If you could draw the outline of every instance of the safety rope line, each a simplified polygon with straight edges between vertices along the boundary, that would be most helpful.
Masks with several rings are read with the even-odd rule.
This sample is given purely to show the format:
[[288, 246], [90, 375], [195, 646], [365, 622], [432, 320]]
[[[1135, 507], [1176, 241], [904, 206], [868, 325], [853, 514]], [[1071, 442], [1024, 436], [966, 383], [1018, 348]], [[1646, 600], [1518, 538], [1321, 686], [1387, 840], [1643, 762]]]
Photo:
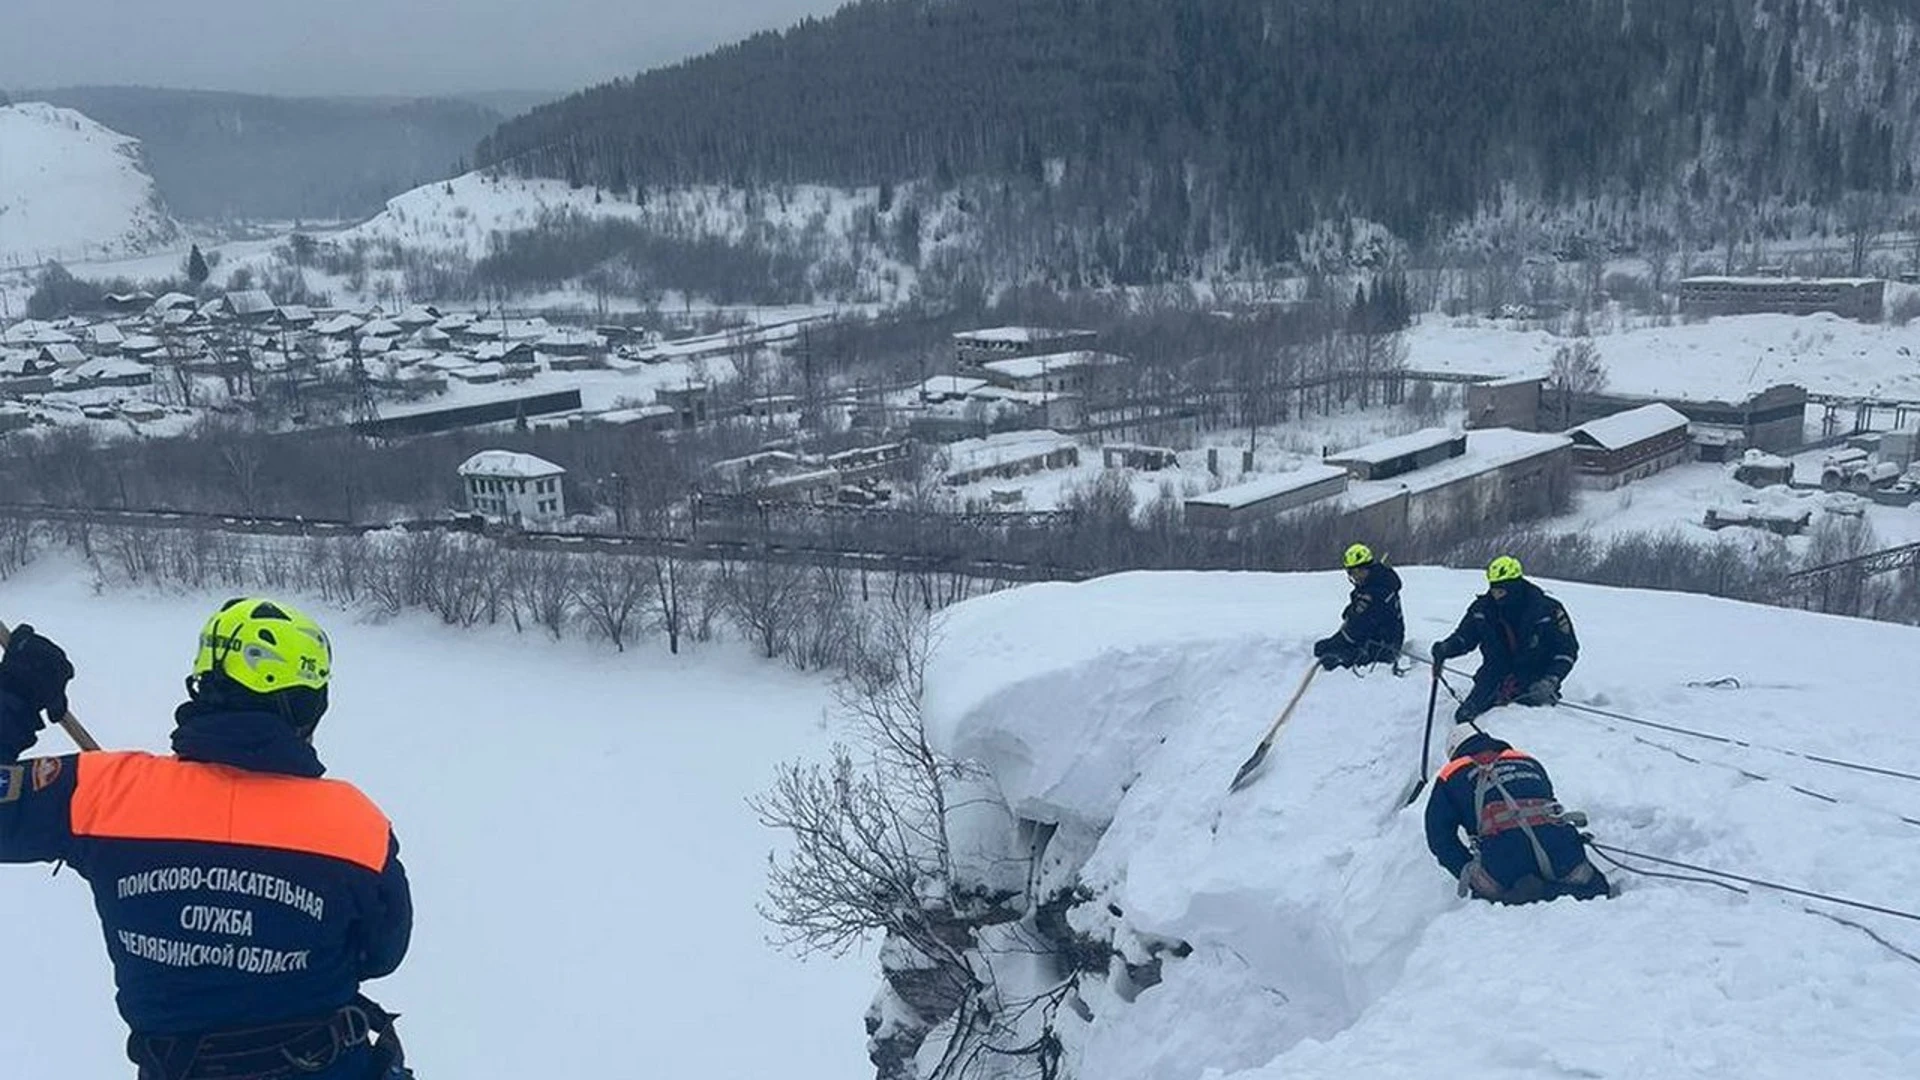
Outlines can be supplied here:
[[[1669, 745], [1640, 736], [1631, 736], [1636, 742], [1664, 751], [1689, 764], [1727, 769], [1746, 779], [1766, 783], [1778, 783], [1794, 792], [1831, 805], [1848, 805], [1887, 814], [1910, 826], [1920, 827], [1920, 819], [1888, 808], [1843, 799], [1785, 780], [1777, 779], [1734, 764], [1697, 758]], [[1587, 707], [1562, 700], [1557, 705], [1596, 714], [1611, 719], [1690, 734], [1685, 730]], [[1443, 668], [1438, 671], [1439, 683], [1456, 703], [1465, 701], [1447, 679]], [[1724, 744], [1747, 745], [1720, 736], [1703, 736]]]
[[[1829, 757], [1789, 748], [1770, 745], [1671, 724], [1653, 721], [1583, 703], [1563, 699], [1555, 703], [1561, 707], [1627, 723], [1736, 747], [1766, 751], [1808, 760], [1835, 767], [1920, 783], [1920, 773], [1912, 772]], [[1457, 702], [1461, 699], [1446, 680], [1443, 672], [1440, 679]], [[1408, 651], [1406, 655], [1419, 662], [1431, 665], [1432, 661]]]
[[1599, 849], [1600, 846], [1588, 839], [1587, 843], [1603, 861], [1616, 868], [1642, 876], [1715, 886], [1740, 895], [1749, 895], [1749, 890], [1732, 883], [1706, 877], [1651, 870], [1623, 863]]
[[[1599, 852], [1642, 860], [1793, 895], [1886, 915], [1920, 923], [1920, 913], [1845, 898], [1762, 879], [1626, 849], [1589, 840], [1588, 846]], [[1625, 869], [1642, 873], [1646, 871], [1615, 862]]]
[[[1639, 876], [1715, 886], [1745, 896], [1750, 894], [1750, 890], [1729, 882], [1706, 877], [1651, 870], [1626, 864], [1600, 850], [1594, 850], [1600, 859], [1609, 865]], [[1860, 923], [1821, 909], [1802, 905], [1801, 911], [1858, 931], [1889, 951], [1920, 966], [1920, 956], [1894, 943], [1872, 928]], [[1590, 838], [1586, 838], [1589, 846], [1597, 848]]]

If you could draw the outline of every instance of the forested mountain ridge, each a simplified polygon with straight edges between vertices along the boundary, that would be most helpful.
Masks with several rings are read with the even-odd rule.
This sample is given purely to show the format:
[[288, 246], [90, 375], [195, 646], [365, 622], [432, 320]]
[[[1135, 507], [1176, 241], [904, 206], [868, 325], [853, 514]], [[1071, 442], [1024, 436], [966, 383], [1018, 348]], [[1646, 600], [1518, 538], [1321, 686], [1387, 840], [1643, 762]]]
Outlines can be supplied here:
[[708, 182], [747, 187], [812, 182], [852, 187], [903, 184], [936, 191], [987, 179], [999, 203], [972, 207], [1047, 263], [1042, 272], [1135, 281], [1182, 275], [1209, 258], [1233, 267], [1291, 261], [1317, 222], [1355, 217], [1378, 221], [1412, 244], [1441, 242], [1456, 225], [1515, 195], [1548, 207], [1607, 206], [1595, 240], [1627, 242], [1645, 221], [1679, 214], [1702, 233], [1767, 214], [1825, 211], [1855, 192], [1889, 196], [1913, 190], [1920, 87], [1916, 0], [1143, 0], [860, 0], [831, 17], [756, 36], [697, 59], [593, 88], [504, 124], [477, 149], [478, 164], [646, 197], [648, 189]]
[[255, 219], [348, 219], [378, 213], [386, 200], [420, 184], [451, 176], [478, 140], [502, 120], [500, 114], [473, 103], [443, 99], [303, 98], [135, 87], [72, 87], [25, 93], [24, 97], [75, 109], [110, 128], [141, 140], [148, 167], [174, 214], [202, 220]]

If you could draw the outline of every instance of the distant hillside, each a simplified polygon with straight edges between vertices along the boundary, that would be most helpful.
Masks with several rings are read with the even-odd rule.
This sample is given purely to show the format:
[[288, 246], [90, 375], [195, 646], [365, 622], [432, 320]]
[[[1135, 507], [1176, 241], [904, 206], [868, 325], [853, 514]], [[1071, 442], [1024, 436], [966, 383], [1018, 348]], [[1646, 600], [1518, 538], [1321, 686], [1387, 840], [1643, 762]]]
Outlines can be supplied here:
[[1769, 216], [1794, 214], [1801, 225], [1859, 193], [1888, 198], [1913, 190], [1920, 91], [1914, 0], [1200, 0], [860, 0], [831, 17], [754, 37], [697, 59], [590, 89], [505, 124], [478, 147], [478, 164], [625, 192], [698, 183], [875, 185], [927, 180], [940, 190], [989, 177], [993, 196], [976, 207], [1003, 252], [1016, 247], [1043, 274], [1138, 282], [1191, 273], [1205, 260], [1232, 267], [1297, 259], [1304, 235], [1325, 219], [1370, 218], [1417, 245], [1514, 204], [1580, 209], [1576, 241], [1628, 245], [1651, 219], [1699, 236], [1771, 227]]
[[77, 261], [141, 253], [177, 239], [178, 228], [164, 208], [150, 177], [142, 170], [138, 142], [75, 111], [36, 102], [0, 106], [0, 267], [35, 265], [51, 260]]
[[377, 214], [387, 199], [420, 184], [454, 175], [477, 141], [501, 121], [501, 114], [471, 102], [430, 99], [346, 99], [284, 98], [212, 92], [119, 87], [78, 87], [16, 94], [16, 98], [42, 100], [80, 110], [109, 127], [141, 139], [153, 178], [173, 211], [184, 219], [345, 219]]

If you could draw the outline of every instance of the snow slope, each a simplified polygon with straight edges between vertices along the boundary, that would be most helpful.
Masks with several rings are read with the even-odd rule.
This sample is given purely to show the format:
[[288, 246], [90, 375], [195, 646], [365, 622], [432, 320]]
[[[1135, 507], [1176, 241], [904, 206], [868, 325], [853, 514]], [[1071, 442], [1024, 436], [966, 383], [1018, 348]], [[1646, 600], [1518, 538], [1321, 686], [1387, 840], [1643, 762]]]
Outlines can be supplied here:
[[[317, 740], [332, 774], [361, 784], [395, 820], [419, 909], [412, 953], [399, 973], [368, 991], [400, 1013], [410, 1058], [422, 1077], [474, 1080], [535, 1077], [641, 1080], [654, 1077], [713, 1077], [725, 1080], [843, 1080], [866, 1071], [860, 1016], [872, 987], [860, 961], [796, 963], [770, 948], [755, 905], [764, 890], [766, 853], [779, 839], [758, 825], [742, 797], [768, 786], [775, 762], [821, 747], [826, 685], [716, 645], [682, 657], [494, 632], [455, 631], [415, 617], [377, 626], [310, 604], [332, 630], [340, 661], [333, 706]], [[106, 1080], [129, 1076], [105, 953], [85, 885], [70, 872], [49, 880], [46, 867], [0, 867], [0, 912], [6, 916], [9, 976], [0, 980], [0, 1044], [8, 1048], [7, 1077]], [[72, 566], [51, 559], [0, 585], [0, 618], [29, 621], [67, 647], [77, 664], [74, 709], [105, 744], [163, 751], [198, 625], [224, 595], [96, 596]], [[51, 733], [39, 749], [66, 751], [64, 736]]]
[[[1254, 784], [1229, 799], [1225, 787], [1308, 666], [1311, 640], [1333, 628], [1346, 588], [1339, 575], [1128, 574], [1082, 584], [1034, 586], [966, 602], [946, 616], [924, 699], [931, 733], [949, 752], [984, 763], [1018, 815], [1060, 824], [1042, 869], [1050, 887], [1080, 879], [1095, 893], [1070, 920], [1135, 958], [1153, 941], [1190, 943], [1184, 960], [1163, 952], [1164, 980], [1129, 1003], [1093, 976], [1081, 988], [1092, 1022], [1059, 1011], [1076, 1075], [1151, 1080], [1431, 1077], [1441, 1061], [1448, 1072], [1487, 1078], [1580, 1077], [1910, 1077], [1920, 1056], [1920, 964], [1803, 907], [1820, 905], [1920, 954], [1920, 924], [1762, 893], [1751, 897], [1616, 872], [1626, 891], [1615, 901], [1505, 909], [1455, 899], [1452, 881], [1427, 854], [1418, 810], [1395, 811], [1395, 797], [1416, 774], [1427, 679], [1326, 673], [1311, 686]], [[1506, 710], [1489, 716], [1488, 728], [1543, 758], [1568, 805], [1586, 809], [1602, 842], [1912, 910], [1920, 890], [1920, 833], [1899, 816], [1920, 817], [1920, 785], [1593, 719], [1566, 709]], [[1568, 696], [1648, 718], [1913, 772], [1920, 771], [1920, 734], [1906, 713], [1920, 686], [1918, 630], [1692, 597], [1548, 583], [1569, 606], [1585, 649]], [[1474, 572], [1403, 570], [1410, 640], [1423, 645], [1448, 630], [1483, 581]], [[978, 834], [966, 850], [1005, 851], [1007, 838]], [[1731, 674], [1739, 690], [1689, 686]]]
[[34, 101], [0, 107], [0, 266], [121, 257], [140, 253], [175, 240], [180, 232], [163, 207], [153, 183], [140, 164], [138, 141], [103, 127], [77, 111]]
[[[1829, 314], [1807, 315], [1758, 314], [1712, 318], [1666, 326], [1644, 325], [1592, 336], [1608, 377], [1605, 390], [1629, 394], [1738, 401], [1779, 383], [1795, 383], [1815, 392], [1909, 399], [1920, 397], [1920, 321], [1903, 326], [1864, 323]], [[1506, 321], [1427, 316], [1408, 335], [1409, 367], [1422, 370], [1465, 372], [1494, 376], [1547, 375], [1554, 350], [1571, 342], [1542, 330], [1518, 329]]]

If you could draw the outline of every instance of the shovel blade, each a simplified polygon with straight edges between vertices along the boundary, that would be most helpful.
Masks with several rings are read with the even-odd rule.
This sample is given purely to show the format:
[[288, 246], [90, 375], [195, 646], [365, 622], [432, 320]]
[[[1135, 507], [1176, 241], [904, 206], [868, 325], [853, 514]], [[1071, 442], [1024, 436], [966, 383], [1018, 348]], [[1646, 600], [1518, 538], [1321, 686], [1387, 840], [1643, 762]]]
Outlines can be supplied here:
[[1401, 796], [1396, 806], [1400, 808], [1411, 806], [1417, 799], [1427, 783], [1425, 776], [1419, 778], [1404, 788]]
[[1242, 788], [1264, 760], [1268, 752], [1270, 744], [1262, 743], [1239, 769], [1229, 786], [1229, 792], [1237, 791]]

